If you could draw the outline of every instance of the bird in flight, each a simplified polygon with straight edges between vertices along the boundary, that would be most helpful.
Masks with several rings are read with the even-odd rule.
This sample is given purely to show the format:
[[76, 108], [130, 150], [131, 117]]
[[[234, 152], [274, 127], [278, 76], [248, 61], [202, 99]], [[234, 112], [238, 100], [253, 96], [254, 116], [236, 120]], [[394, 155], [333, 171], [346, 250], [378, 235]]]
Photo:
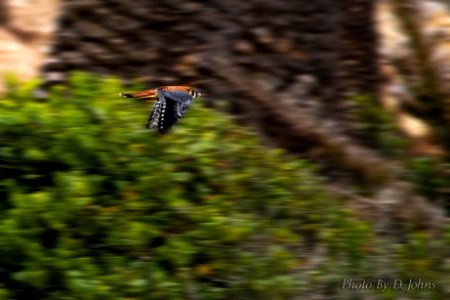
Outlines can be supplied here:
[[195, 98], [201, 97], [201, 93], [196, 89], [185, 86], [165, 86], [157, 88], [133, 93], [120, 93], [121, 97], [134, 98], [147, 103], [156, 100], [150, 113], [147, 121], [146, 128], [152, 128], [157, 127], [158, 131], [163, 134], [168, 132], [184, 115], [187, 111]]

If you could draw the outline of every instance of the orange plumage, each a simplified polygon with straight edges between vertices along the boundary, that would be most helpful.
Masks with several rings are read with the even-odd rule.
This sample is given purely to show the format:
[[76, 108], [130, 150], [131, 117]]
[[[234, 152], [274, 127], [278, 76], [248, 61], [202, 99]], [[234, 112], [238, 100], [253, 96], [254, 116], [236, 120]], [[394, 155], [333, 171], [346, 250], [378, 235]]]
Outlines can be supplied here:
[[145, 101], [148, 100], [157, 100], [158, 98], [157, 90], [160, 90], [165, 92], [176, 91], [180, 91], [185, 92], [190, 95], [192, 96], [194, 93], [194, 89], [187, 86], [164, 86], [153, 89], [151, 89], [143, 91], [131, 93], [120, 93], [120, 97], [121, 96], [128, 98], [134, 98]]

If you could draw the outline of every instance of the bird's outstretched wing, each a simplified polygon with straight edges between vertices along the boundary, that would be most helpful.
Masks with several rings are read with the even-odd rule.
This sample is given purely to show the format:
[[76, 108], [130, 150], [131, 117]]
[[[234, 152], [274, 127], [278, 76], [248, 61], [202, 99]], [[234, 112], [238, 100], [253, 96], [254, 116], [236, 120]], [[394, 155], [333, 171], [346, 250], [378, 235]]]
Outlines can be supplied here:
[[170, 130], [184, 115], [186, 113], [192, 102], [192, 96], [186, 92], [182, 91], [174, 90], [170, 91], [166, 91], [158, 89], [157, 92], [158, 96], [158, 100], [154, 105], [150, 113], [147, 124], [147, 128], [152, 128], [157, 126], [159, 132], [164, 134]]
[[155, 126], [158, 127], [159, 119], [160, 121], [160, 116], [163, 110], [165, 110], [166, 104], [165, 99], [162, 99], [155, 102], [149, 115], [148, 120], [146, 127], [147, 128], [154, 128]]

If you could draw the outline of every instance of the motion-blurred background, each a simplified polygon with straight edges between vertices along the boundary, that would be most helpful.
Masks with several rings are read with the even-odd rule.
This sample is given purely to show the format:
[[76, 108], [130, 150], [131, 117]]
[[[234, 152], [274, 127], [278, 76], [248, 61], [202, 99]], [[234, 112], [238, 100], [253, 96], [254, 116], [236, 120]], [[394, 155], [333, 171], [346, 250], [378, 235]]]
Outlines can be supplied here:
[[[178, 0], [0, 0], [0, 299], [447, 299], [450, 295], [450, 41], [450, 4], [444, 0], [298, 0], [200, 1]], [[123, 101], [117, 93], [162, 85], [190, 85], [204, 90], [209, 96], [196, 102], [172, 133], [161, 137], [143, 129], [149, 108], [142, 104]]]

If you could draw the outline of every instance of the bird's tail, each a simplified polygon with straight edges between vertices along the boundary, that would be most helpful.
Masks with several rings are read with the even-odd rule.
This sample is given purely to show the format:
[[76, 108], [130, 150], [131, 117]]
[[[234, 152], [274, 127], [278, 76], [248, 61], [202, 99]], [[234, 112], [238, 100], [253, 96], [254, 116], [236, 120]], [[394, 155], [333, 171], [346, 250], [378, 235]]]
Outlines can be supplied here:
[[119, 95], [126, 98], [133, 98], [144, 101], [149, 100], [154, 100], [158, 98], [158, 95], [155, 89], [150, 89], [152, 90], [147, 90], [138, 92], [130, 93], [120, 93]]

